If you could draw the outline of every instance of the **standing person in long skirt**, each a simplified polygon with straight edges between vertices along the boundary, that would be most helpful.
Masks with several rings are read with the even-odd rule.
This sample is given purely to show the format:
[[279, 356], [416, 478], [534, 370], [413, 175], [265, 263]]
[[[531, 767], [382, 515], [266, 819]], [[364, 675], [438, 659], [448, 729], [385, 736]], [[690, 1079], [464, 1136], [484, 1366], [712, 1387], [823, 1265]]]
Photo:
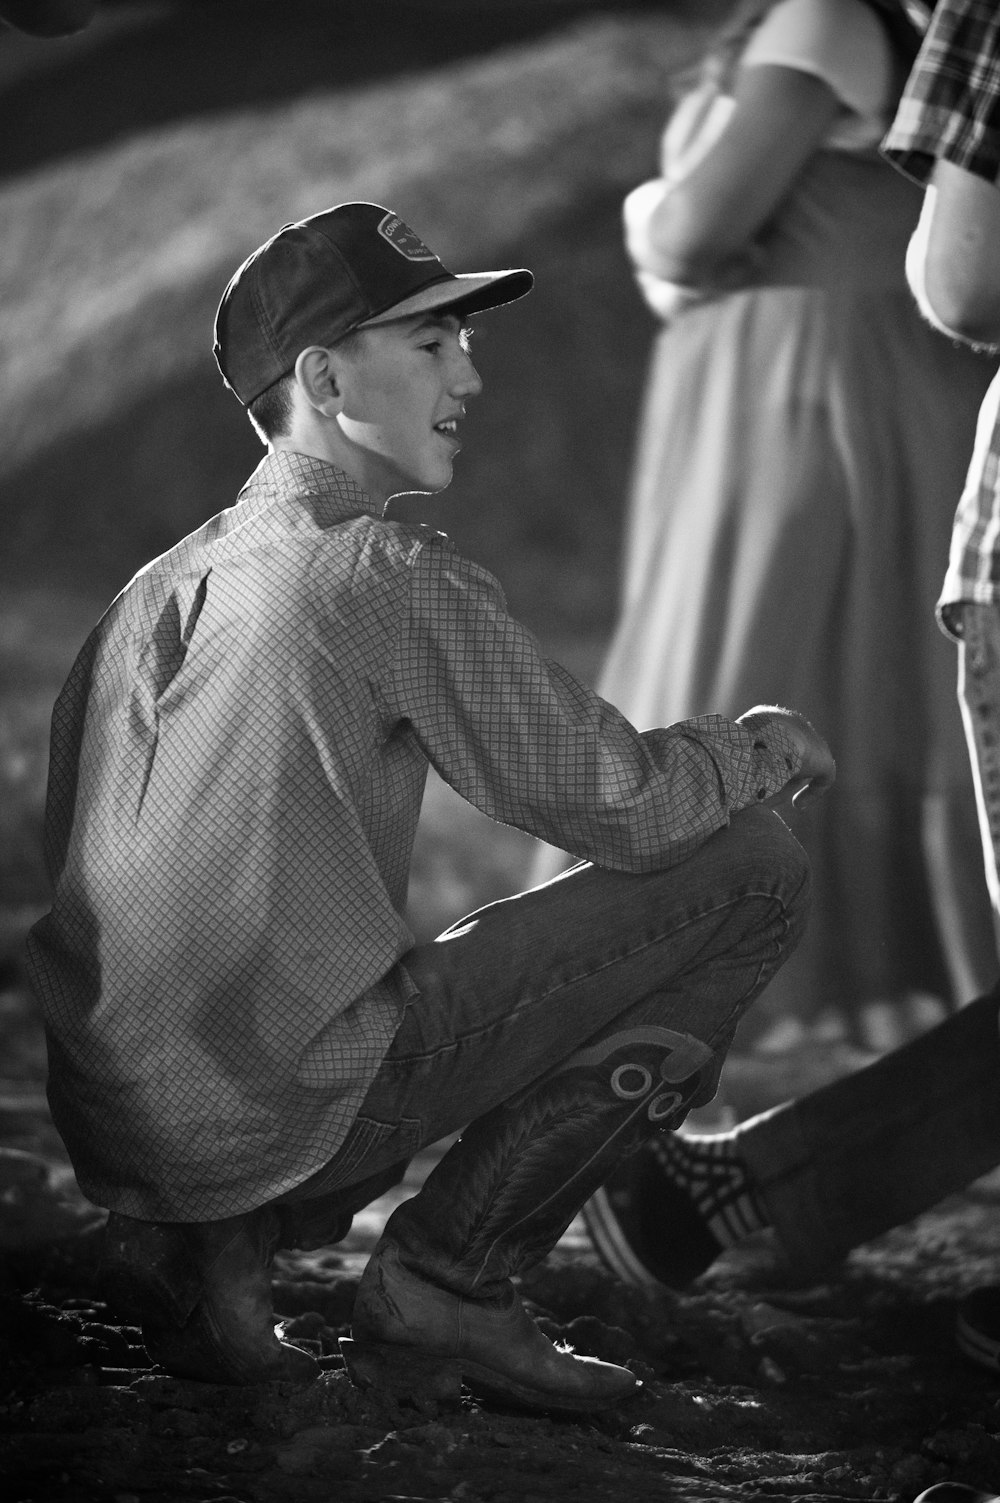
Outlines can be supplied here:
[[[795, 823], [815, 869], [815, 916], [801, 949], [770, 989], [746, 1043], [790, 1016], [812, 1025], [825, 1016], [863, 1043], [868, 1010], [930, 993], [945, 1012], [991, 985], [997, 967], [991, 917], [982, 878], [973, 790], [955, 695], [953, 657], [934, 620], [941, 566], [991, 364], [926, 326], [905, 283], [905, 250], [920, 212], [921, 193], [877, 154], [919, 39], [893, 0], [752, 0], [739, 6], [667, 125], [660, 177], [634, 190], [625, 204], [626, 242], [641, 288], [663, 323], [653, 354], [639, 436], [626, 538], [621, 616], [597, 688], [637, 724], [650, 726], [777, 696], [826, 728], [840, 768], [836, 791]], [[534, 880], [553, 870], [551, 853], [541, 852]]]

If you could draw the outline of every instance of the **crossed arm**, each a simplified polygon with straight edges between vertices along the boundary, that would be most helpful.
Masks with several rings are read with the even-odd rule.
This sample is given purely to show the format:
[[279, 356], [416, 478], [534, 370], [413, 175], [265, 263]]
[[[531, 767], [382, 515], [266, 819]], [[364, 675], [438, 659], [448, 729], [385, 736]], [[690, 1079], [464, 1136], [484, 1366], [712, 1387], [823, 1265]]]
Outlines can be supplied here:
[[660, 193], [651, 213], [645, 210], [640, 234], [630, 237], [629, 247], [638, 269], [673, 283], [695, 286], [718, 283], [728, 263], [738, 256], [775, 212], [838, 112], [838, 100], [827, 84], [813, 75], [784, 66], [763, 65], [743, 70], [737, 76], [733, 114], [720, 137], [689, 175]]

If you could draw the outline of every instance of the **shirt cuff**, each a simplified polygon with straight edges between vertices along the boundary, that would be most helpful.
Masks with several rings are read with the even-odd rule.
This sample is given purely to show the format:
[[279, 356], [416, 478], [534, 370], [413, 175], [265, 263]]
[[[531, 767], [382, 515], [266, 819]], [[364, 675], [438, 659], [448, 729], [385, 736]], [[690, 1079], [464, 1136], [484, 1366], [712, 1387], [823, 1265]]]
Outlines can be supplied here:
[[755, 801], [762, 801], [781, 791], [792, 778], [801, 770], [802, 760], [798, 744], [781, 720], [765, 711], [741, 716], [737, 724], [752, 737], [753, 775], [753, 796]]
[[765, 711], [741, 717], [737, 722], [715, 715], [702, 716], [683, 723], [685, 732], [701, 742], [712, 754], [719, 772], [727, 812], [731, 814], [743, 808], [766, 800], [781, 791], [801, 768], [801, 758], [797, 744], [778, 718]]

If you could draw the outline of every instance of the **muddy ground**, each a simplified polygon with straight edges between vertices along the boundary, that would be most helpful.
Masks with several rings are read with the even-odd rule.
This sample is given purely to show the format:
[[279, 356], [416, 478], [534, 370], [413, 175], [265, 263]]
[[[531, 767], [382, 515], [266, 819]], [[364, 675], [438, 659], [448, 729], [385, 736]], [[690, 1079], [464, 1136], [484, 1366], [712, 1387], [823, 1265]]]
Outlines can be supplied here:
[[492, 1409], [468, 1398], [449, 1408], [416, 1393], [404, 1404], [353, 1388], [339, 1358], [337, 1337], [348, 1332], [353, 1293], [368, 1252], [396, 1198], [416, 1189], [434, 1153], [416, 1163], [403, 1186], [358, 1218], [345, 1244], [316, 1253], [278, 1255], [274, 1302], [289, 1335], [322, 1357], [323, 1375], [312, 1387], [240, 1390], [173, 1380], [149, 1364], [136, 1331], [114, 1322], [97, 1278], [101, 1215], [81, 1199], [44, 1105], [43, 1050], [34, 1018], [18, 992], [7, 992], [4, 1037], [7, 1077], [0, 1098], [0, 1230], [7, 1245], [0, 1266], [0, 1468], [11, 1503], [282, 1503], [365, 1503], [446, 1499], [472, 1503], [634, 1503], [638, 1500], [887, 1499], [907, 1503], [932, 1482], [946, 1477], [1000, 1490], [1000, 1382], [962, 1357], [953, 1342], [954, 1300], [974, 1284], [1000, 1277], [1000, 1175], [983, 1180], [920, 1221], [860, 1250], [827, 1282], [806, 1289], [743, 1287], [746, 1269], [721, 1273], [684, 1293], [649, 1297], [622, 1286], [602, 1270], [577, 1221], [548, 1260], [523, 1280], [523, 1292], [548, 1333], [590, 1353], [628, 1363], [644, 1380], [640, 1396], [597, 1417], [562, 1419]]
[[953, 1477], [991, 1489], [1000, 1483], [1000, 1393], [994, 1380], [961, 1357], [952, 1343], [953, 1298], [977, 1273], [997, 1271], [994, 1246], [1000, 1184], [984, 1184], [919, 1225], [865, 1250], [841, 1275], [820, 1287], [763, 1294], [720, 1287], [649, 1299], [615, 1284], [583, 1246], [562, 1246], [523, 1286], [545, 1329], [586, 1351], [627, 1362], [644, 1379], [640, 1397], [596, 1417], [568, 1420], [499, 1411], [468, 1399], [446, 1408], [417, 1394], [405, 1405], [353, 1388], [336, 1355], [364, 1255], [336, 1251], [282, 1258], [275, 1281], [276, 1304], [289, 1334], [323, 1356], [325, 1372], [312, 1387], [240, 1390], [173, 1380], [149, 1366], [134, 1330], [114, 1324], [97, 1291], [93, 1235], [9, 1261], [3, 1303], [2, 1467], [13, 1503], [170, 1503], [183, 1499], [236, 1503], [445, 1499], [517, 1503], [548, 1499], [633, 1503], [638, 1499], [912, 1499], [934, 1480]]

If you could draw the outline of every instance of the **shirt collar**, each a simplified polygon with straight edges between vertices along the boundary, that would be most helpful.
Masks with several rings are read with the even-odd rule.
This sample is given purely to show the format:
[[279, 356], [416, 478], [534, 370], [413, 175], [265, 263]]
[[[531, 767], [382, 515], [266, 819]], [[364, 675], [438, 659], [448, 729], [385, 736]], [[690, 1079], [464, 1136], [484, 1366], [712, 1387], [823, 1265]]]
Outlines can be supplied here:
[[306, 502], [318, 525], [323, 526], [365, 513], [381, 518], [383, 510], [349, 474], [330, 462], [294, 451], [281, 450], [268, 453], [243, 487], [239, 499], [241, 503], [265, 503], [279, 494], [285, 500]]

